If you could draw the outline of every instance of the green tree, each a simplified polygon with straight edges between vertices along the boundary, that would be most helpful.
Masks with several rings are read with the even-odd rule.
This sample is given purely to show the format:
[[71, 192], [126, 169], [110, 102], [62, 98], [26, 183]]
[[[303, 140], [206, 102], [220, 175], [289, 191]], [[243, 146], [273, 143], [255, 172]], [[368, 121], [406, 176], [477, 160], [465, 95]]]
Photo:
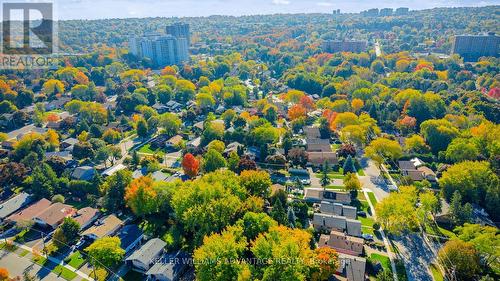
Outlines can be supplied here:
[[205, 154], [203, 157], [203, 167], [204, 171], [208, 173], [211, 172], [215, 171], [226, 166], [226, 161], [224, 157], [217, 150], [213, 149], [209, 149]]
[[57, 191], [59, 186], [59, 182], [57, 176], [50, 166], [45, 163], [40, 164], [35, 167], [31, 176], [31, 191], [36, 198], [51, 198], [53, 194]]
[[344, 160], [343, 168], [343, 172], [344, 174], [351, 173], [356, 173], [356, 170], [354, 166], [354, 162], [352, 157], [350, 156], [352, 155], [348, 155], [345, 161]]
[[356, 192], [361, 189], [361, 184], [359, 180], [359, 179], [355, 173], [347, 173], [344, 177], [344, 183], [345, 189], [352, 192]]
[[89, 261], [93, 266], [101, 268], [113, 267], [123, 260], [126, 251], [122, 249], [120, 245], [120, 238], [116, 237], [105, 237], [98, 239], [85, 249], [89, 256]]
[[68, 217], [64, 218], [63, 222], [56, 230], [53, 236], [53, 243], [59, 248], [71, 245], [75, 240], [78, 236], [80, 230], [80, 226], [78, 222], [77, 222], [72, 218]]
[[240, 158], [237, 152], [236, 151], [232, 151], [229, 155], [229, 157], [227, 161], [228, 167], [231, 171], [236, 172], [237, 172], [238, 168], [238, 164], [240, 160]]
[[287, 213], [286, 212], [283, 206], [283, 204], [281, 200], [275, 200], [272, 210], [270, 214], [273, 219], [277, 221], [280, 225], [288, 225]]
[[484, 226], [477, 224], [473, 224], [465, 223], [464, 225], [455, 229], [454, 232], [458, 234], [458, 238], [464, 241], [472, 244], [480, 255], [486, 266], [491, 268], [494, 272], [498, 272], [500, 269], [500, 255], [498, 251], [500, 244], [500, 234], [496, 227], [488, 226]]
[[266, 233], [270, 228], [277, 225], [277, 222], [265, 213], [246, 212], [242, 219], [238, 220], [236, 224], [237, 225], [242, 227], [244, 236], [246, 237], [248, 241], [253, 241], [258, 235], [262, 233]]
[[102, 193], [104, 194], [104, 206], [109, 210], [117, 210], [121, 209], [124, 205], [124, 200], [125, 190], [132, 180], [132, 174], [129, 170], [121, 170], [112, 175], [108, 177], [100, 188]]
[[460, 225], [464, 223], [464, 222], [468, 222], [471, 221], [472, 217], [472, 211], [473, 209], [469, 202], [464, 205], [463, 202], [462, 197], [459, 191], [455, 191], [450, 202], [450, 210], [451, 218], [454, 224], [456, 225]]
[[137, 133], [137, 135], [142, 138], [144, 138], [148, 136], [149, 134], [148, 130], [148, 126], [145, 120], [141, 118], [137, 123], [137, 129], [136, 127]]
[[420, 127], [421, 133], [426, 141], [432, 149], [432, 152], [436, 154], [440, 151], [444, 151], [455, 137], [458, 136], [459, 132], [450, 122], [444, 119], [437, 120], [433, 119], [426, 121], [422, 123]]

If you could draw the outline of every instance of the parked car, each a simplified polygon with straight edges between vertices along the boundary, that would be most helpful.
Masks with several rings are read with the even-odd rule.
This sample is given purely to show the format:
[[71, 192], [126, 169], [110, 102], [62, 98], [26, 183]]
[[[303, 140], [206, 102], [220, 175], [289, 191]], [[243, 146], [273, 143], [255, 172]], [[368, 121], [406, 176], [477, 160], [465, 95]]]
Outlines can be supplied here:
[[367, 217], [367, 215], [365, 211], [358, 211], [357, 214], [358, 216], [363, 217]]
[[372, 241], [374, 240], [373, 235], [369, 234], [362, 234], [363, 239], [368, 241]]

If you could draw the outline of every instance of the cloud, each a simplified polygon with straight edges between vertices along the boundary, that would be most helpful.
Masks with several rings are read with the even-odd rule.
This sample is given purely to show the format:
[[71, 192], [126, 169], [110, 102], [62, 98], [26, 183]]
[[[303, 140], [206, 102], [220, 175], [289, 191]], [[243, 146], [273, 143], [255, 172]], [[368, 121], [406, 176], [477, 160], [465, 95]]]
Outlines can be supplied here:
[[289, 5], [291, 2], [287, 0], [273, 0], [272, 3], [276, 5]]
[[328, 2], [317, 2], [316, 5], [319, 6], [327, 7], [331, 7], [335, 4]]

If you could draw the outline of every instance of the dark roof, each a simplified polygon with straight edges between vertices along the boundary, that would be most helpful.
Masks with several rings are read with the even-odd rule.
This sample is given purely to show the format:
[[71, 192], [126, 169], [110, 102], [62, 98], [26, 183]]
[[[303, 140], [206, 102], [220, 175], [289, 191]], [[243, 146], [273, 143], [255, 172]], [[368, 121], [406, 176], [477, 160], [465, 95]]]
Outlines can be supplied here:
[[146, 275], [161, 275], [165, 276], [169, 280], [176, 280], [183, 271], [188, 264], [189, 255], [184, 252], [179, 251], [175, 253], [166, 254], [161, 258], [160, 262], [155, 263], [146, 273]]
[[82, 166], [76, 168], [71, 175], [71, 177], [76, 179], [83, 180], [90, 180], [93, 178], [95, 171], [93, 167], [87, 166]]
[[158, 238], [153, 238], [145, 243], [144, 245], [130, 255], [127, 259], [127, 261], [132, 260], [137, 260], [146, 265], [150, 264], [153, 260], [163, 249], [166, 245], [166, 243], [160, 239]]
[[4, 219], [18, 210], [23, 207], [30, 203], [32, 199], [31, 195], [28, 194], [23, 192], [8, 200], [0, 205], [0, 220]]
[[413, 162], [411, 161], [398, 161], [398, 165], [401, 170], [416, 170], [416, 168]]
[[124, 249], [128, 248], [133, 242], [143, 235], [142, 231], [137, 225], [133, 224], [131, 225], [127, 225], [123, 227], [120, 231], [117, 236], [120, 238], [121, 242], [121, 247]]

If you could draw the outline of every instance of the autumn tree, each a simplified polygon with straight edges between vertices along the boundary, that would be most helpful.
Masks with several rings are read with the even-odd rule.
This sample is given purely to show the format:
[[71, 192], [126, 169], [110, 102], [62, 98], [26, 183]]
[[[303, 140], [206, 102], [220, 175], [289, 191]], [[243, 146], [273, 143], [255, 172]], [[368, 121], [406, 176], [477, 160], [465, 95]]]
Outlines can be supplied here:
[[306, 108], [300, 104], [295, 104], [297, 105], [293, 105], [288, 111], [288, 116], [291, 121], [295, 120], [299, 118], [305, 117], [307, 112]]
[[499, 257], [498, 248], [500, 244], [500, 235], [496, 227], [488, 226], [483, 226], [479, 224], [472, 224], [466, 223], [462, 226], [458, 227], [454, 230], [460, 240], [471, 243], [482, 258], [485, 265], [497, 273], [500, 268], [500, 262]]
[[152, 214], [158, 211], [157, 209], [158, 207], [156, 200], [157, 194], [153, 186], [153, 179], [150, 177], [141, 177], [134, 180], [130, 183], [126, 189], [124, 198], [127, 206], [132, 209], [134, 214], [139, 217], [143, 217], [146, 215]]
[[199, 168], [199, 161], [190, 153], [188, 153], [184, 155], [182, 162], [182, 166], [185, 174], [192, 178], [196, 176], [198, 174]]
[[444, 268], [447, 274], [451, 276], [455, 276], [456, 280], [464, 281], [469, 280], [474, 280], [481, 271], [480, 258], [477, 252], [472, 244], [457, 239], [453, 239], [445, 243], [438, 253], [438, 260]]
[[339, 257], [337, 251], [329, 247], [320, 247], [314, 250], [315, 258], [315, 262], [317, 266], [317, 269], [313, 271], [312, 280], [322, 281], [323, 280], [328, 280], [332, 275], [336, 273], [339, 266]]
[[353, 192], [355, 192], [361, 189], [361, 184], [359, 180], [359, 179], [355, 173], [347, 173], [344, 177], [344, 181], [343, 179], [344, 185], [346, 190]]
[[240, 173], [240, 184], [252, 195], [267, 197], [270, 192], [270, 188], [272, 184], [269, 173], [264, 171], [250, 170], [245, 170]]
[[[310, 278], [311, 267], [313, 267], [315, 255], [313, 251], [310, 247], [310, 242], [312, 238], [311, 234], [305, 231], [297, 229], [291, 229], [284, 226], [275, 226], [270, 229], [269, 232], [259, 235], [252, 245], [251, 250], [255, 257], [262, 260], [271, 261], [264, 265], [260, 265], [256, 266], [256, 277], [262, 280], [305, 280]], [[296, 261], [284, 262], [275, 262], [281, 260], [290, 260], [291, 257]]]
[[377, 216], [377, 220], [383, 227], [383, 228], [392, 233], [399, 234], [402, 232], [407, 231], [415, 227], [418, 223], [415, 206], [416, 201], [417, 201], [415, 189], [414, 187], [405, 187], [403, 186], [399, 189], [403, 192], [397, 193], [390, 193], [388, 197], [385, 198], [375, 206]]
[[277, 222], [268, 215], [264, 213], [246, 212], [243, 218], [237, 221], [236, 225], [243, 227], [243, 233], [245, 237], [246, 237], [248, 241], [253, 241], [259, 234], [268, 232], [270, 228], [277, 225]]
[[247, 247], [247, 243], [242, 227], [229, 227], [219, 234], [215, 233], [209, 236], [204, 237], [203, 241], [203, 245], [196, 249], [193, 255], [197, 279], [201, 281], [209, 281], [226, 279], [251, 280], [250, 266], [243, 262], [235, 262], [242, 257]]
[[9, 273], [7, 269], [5, 268], [0, 268], [0, 281], [5, 281], [9, 279]]
[[365, 152], [366, 156], [374, 160], [380, 164], [384, 163], [387, 160], [385, 159], [394, 161], [398, 159], [403, 155], [401, 147], [397, 141], [390, 140], [385, 138], [377, 138], [370, 143], [366, 148]]
[[106, 178], [100, 189], [104, 196], [104, 206], [109, 210], [118, 210], [122, 208], [125, 204], [123, 199], [125, 195], [125, 190], [132, 180], [132, 174], [129, 170], [121, 170], [110, 176]]

